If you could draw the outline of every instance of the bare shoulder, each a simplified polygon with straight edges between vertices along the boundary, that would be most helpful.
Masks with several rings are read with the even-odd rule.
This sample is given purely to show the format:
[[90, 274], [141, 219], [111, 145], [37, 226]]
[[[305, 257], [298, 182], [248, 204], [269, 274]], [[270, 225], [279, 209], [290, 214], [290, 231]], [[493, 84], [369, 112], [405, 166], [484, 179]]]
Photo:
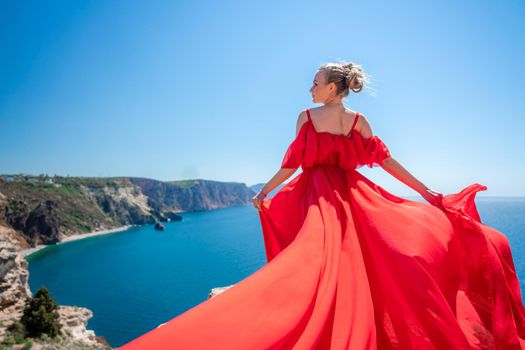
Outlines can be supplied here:
[[369, 138], [373, 136], [373, 134], [371, 126], [367, 118], [364, 114], [360, 113], [359, 114], [359, 118], [356, 124], [355, 128], [363, 137], [364, 138]]
[[307, 109], [303, 110], [299, 113], [296, 124], [296, 136], [298, 135], [303, 125], [307, 120], [307, 114], [306, 110]]
[[318, 107], [313, 107], [305, 109], [304, 112], [305, 116], [306, 115], [306, 111], [307, 109], [310, 111], [310, 115], [312, 119], [315, 119], [314, 116], [315, 115], [317, 119], [317, 116], [323, 115], [327, 113], [327, 110], [325, 106], [316, 106]]

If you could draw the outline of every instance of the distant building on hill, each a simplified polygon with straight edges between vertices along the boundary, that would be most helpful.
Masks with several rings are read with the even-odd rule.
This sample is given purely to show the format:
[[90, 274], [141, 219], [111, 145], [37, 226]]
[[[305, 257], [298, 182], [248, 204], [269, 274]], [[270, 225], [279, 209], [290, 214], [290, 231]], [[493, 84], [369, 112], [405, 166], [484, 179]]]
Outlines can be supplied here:
[[14, 181], [16, 177], [15, 175], [4, 175], [2, 176], [5, 181]]

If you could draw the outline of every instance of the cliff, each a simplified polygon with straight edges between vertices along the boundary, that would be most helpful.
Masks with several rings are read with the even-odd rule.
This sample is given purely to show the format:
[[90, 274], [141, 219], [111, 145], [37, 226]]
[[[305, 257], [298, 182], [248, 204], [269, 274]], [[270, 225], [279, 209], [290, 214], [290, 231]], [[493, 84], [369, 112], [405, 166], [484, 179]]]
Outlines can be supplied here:
[[[11, 228], [0, 222], [0, 340], [8, 334], [7, 327], [22, 316], [26, 300], [32, 297], [28, 282], [29, 273], [27, 261], [19, 254], [21, 243], [19, 235]], [[76, 306], [66, 306], [60, 305], [58, 311], [63, 334], [56, 339], [32, 339], [34, 344], [40, 344], [39, 348], [62, 349], [112, 349], [103, 337], [97, 337], [93, 331], [86, 329], [87, 322], [93, 315], [89, 309]]]
[[119, 226], [128, 225], [154, 224], [160, 222], [181, 220], [180, 212], [216, 209], [237, 205], [247, 205], [255, 193], [243, 183], [222, 182], [198, 179], [192, 180], [165, 182], [143, 178], [124, 177], [106, 178], [11, 175], [2, 175], [0, 179], [0, 195], [3, 199], [0, 205], [0, 219], [16, 230], [27, 244], [21, 245], [25, 248], [34, 247], [40, 244], [54, 244], [62, 241], [67, 237], [84, 233], [114, 228]]
[[195, 211], [208, 210], [233, 206], [249, 204], [255, 193], [243, 183], [229, 182], [223, 182], [199, 179], [191, 180], [165, 182], [141, 178], [128, 178], [132, 183], [140, 187], [141, 191], [148, 197], [148, 204], [153, 208], [160, 211], [166, 210], [179, 211]]

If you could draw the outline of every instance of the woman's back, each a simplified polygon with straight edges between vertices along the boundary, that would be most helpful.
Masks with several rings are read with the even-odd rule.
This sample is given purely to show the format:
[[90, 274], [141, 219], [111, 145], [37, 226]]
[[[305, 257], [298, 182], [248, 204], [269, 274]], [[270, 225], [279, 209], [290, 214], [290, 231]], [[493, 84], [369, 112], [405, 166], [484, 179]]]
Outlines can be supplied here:
[[[327, 132], [338, 135], [340, 134], [344, 135], [348, 134], [352, 127], [357, 116], [357, 113], [346, 108], [342, 109], [338, 106], [332, 106], [326, 105], [309, 109], [314, 127], [317, 132]], [[360, 123], [358, 119], [357, 122], [353, 129], [359, 130]]]

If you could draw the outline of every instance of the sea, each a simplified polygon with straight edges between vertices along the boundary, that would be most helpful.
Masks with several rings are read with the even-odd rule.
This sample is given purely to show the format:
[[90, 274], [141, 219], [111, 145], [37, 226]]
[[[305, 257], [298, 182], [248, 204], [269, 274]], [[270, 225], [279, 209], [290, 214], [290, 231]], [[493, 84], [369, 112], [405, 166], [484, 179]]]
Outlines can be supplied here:
[[[86, 307], [93, 311], [93, 317], [88, 321], [87, 328], [102, 336], [114, 347], [120, 346], [166, 322], [207, 299], [211, 288], [233, 285], [267, 264], [258, 211], [251, 205], [205, 211], [182, 213], [183, 221], [165, 223], [165, 231], [156, 231], [152, 225], [133, 227], [128, 230], [64, 243], [47, 247], [27, 257], [30, 275], [29, 279], [30, 289], [34, 294], [41, 287], [47, 287], [58, 304]], [[478, 194], [476, 202], [482, 222], [500, 231], [508, 237], [518, 277], [523, 293], [525, 284], [525, 197], [484, 197]]]

